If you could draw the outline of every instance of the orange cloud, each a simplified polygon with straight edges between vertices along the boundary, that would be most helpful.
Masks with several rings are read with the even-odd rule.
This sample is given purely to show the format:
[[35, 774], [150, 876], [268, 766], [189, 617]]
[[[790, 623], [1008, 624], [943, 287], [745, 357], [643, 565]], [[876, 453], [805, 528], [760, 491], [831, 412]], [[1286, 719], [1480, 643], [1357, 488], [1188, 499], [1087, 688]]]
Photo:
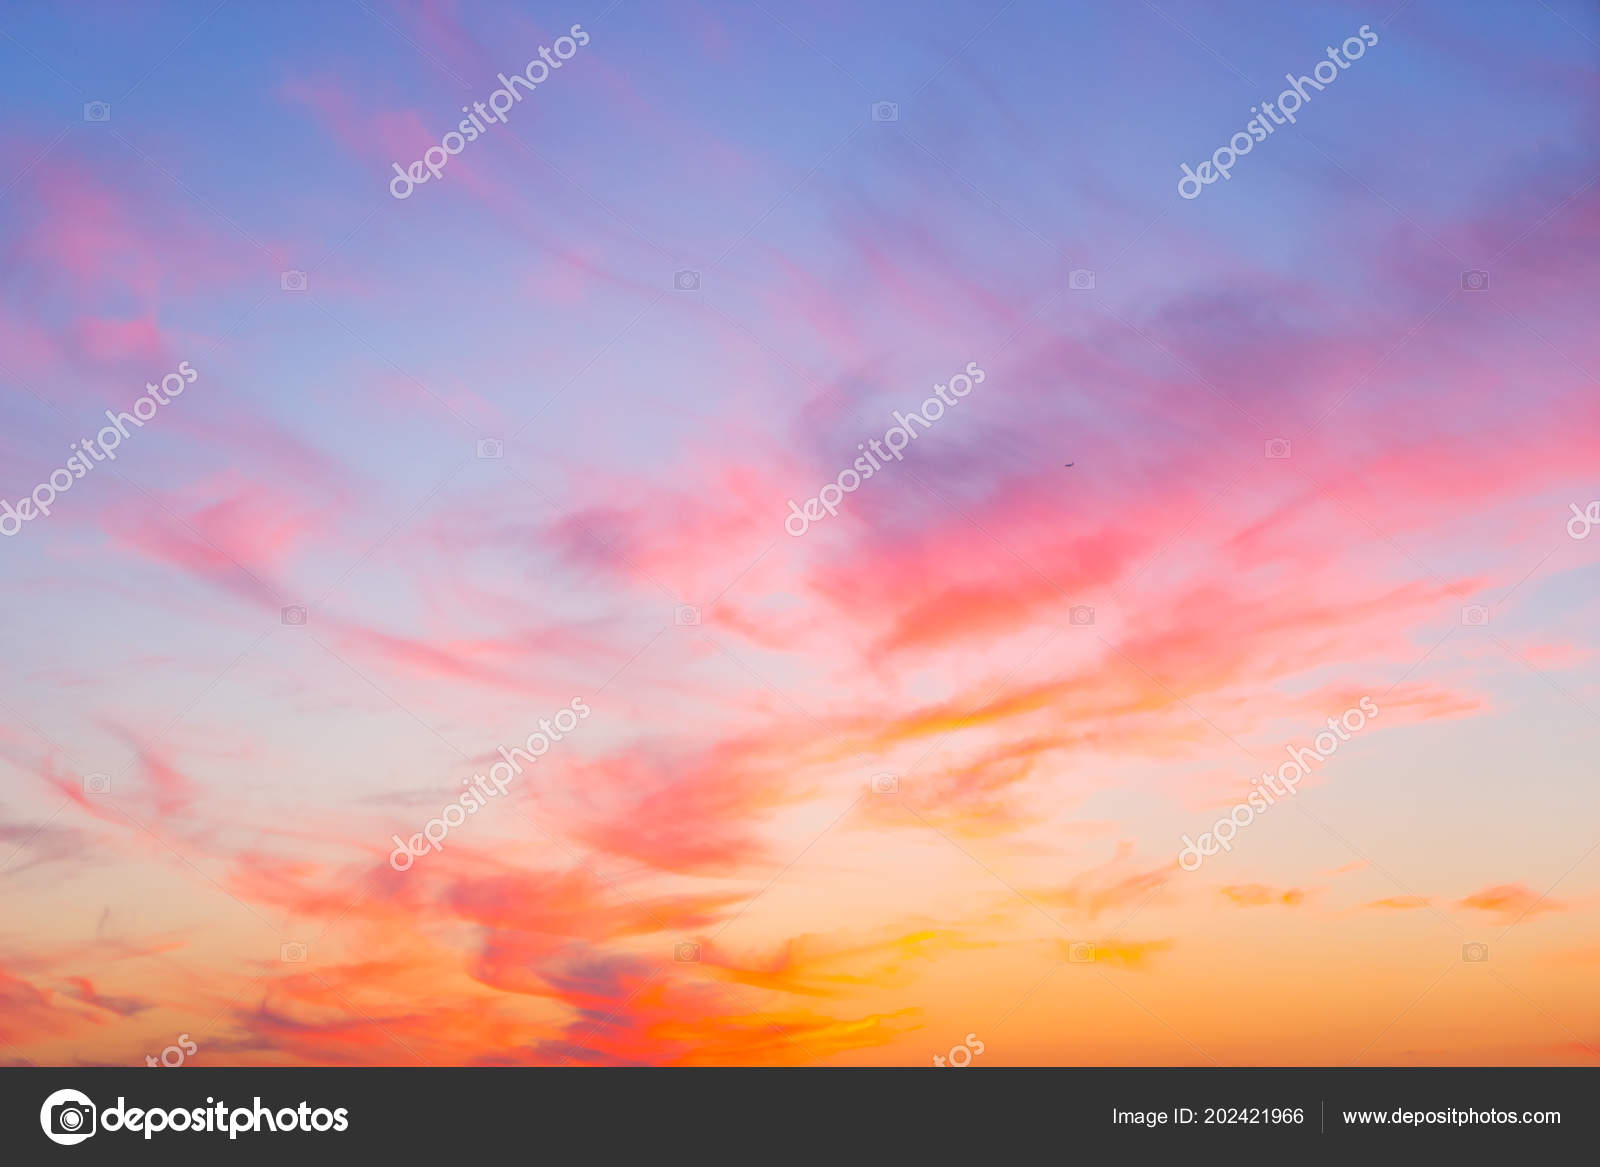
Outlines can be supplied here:
[[1072, 963], [1093, 963], [1114, 965], [1131, 969], [1144, 969], [1153, 957], [1172, 948], [1173, 940], [1164, 939], [1151, 941], [1108, 941], [1096, 943], [1078, 942], [1063, 940], [1056, 942], [1061, 958]]
[[1035, 893], [1035, 898], [1086, 915], [1091, 921], [1107, 910], [1141, 904], [1160, 892], [1171, 880], [1172, 864], [1168, 863], [1146, 870], [1129, 870], [1133, 844], [1125, 841], [1119, 844], [1111, 860], [1073, 879], [1065, 888]]
[[702, 949], [700, 964], [723, 978], [754, 987], [811, 996], [835, 995], [851, 986], [905, 984], [914, 965], [928, 962], [944, 951], [964, 946], [953, 933], [927, 928], [879, 940], [851, 943], [809, 934], [794, 937], [766, 958], [741, 959], [711, 943]]
[[1503, 884], [1489, 887], [1457, 901], [1456, 907], [1501, 915], [1509, 922], [1544, 913], [1565, 910], [1566, 905], [1538, 895], [1522, 884]]
[[1278, 889], [1260, 884], [1226, 885], [1220, 889], [1220, 893], [1237, 906], [1250, 907], [1274, 905], [1297, 906], [1303, 903], [1309, 894], [1305, 888]]

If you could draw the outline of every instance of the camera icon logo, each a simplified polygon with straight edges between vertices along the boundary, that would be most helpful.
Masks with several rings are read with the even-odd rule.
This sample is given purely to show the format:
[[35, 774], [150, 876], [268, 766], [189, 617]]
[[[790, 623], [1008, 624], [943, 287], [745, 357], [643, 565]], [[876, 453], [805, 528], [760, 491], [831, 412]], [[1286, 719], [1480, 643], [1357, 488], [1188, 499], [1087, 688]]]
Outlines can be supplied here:
[[1290, 440], [1285, 438], [1274, 438], [1266, 441], [1264, 449], [1265, 458], [1275, 460], [1286, 460], [1290, 458], [1292, 449]]
[[697, 607], [689, 605], [680, 605], [675, 609], [674, 623], [680, 627], [694, 627], [701, 625], [701, 613]]
[[1096, 286], [1096, 273], [1090, 269], [1074, 269], [1069, 273], [1068, 284], [1070, 289], [1076, 291], [1094, 290]]
[[41, 1106], [40, 1119], [42, 1130], [52, 1142], [62, 1145], [75, 1145], [94, 1135], [97, 1127], [97, 1111], [94, 1103], [83, 1093], [70, 1089], [61, 1089], [50, 1094]]
[[1461, 288], [1465, 291], [1486, 291], [1489, 286], [1489, 274], [1482, 270], [1469, 270], [1463, 272], [1461, 278]]
[[1489, 621], [1489, 612], [1487, 608], [1481, 605], [1469, 605], [1461, 608], [1461, 621], [1464, 626], [1475, 627], [1485, 626]]
[[897, 775], [890, 773], [881, 773], [873, 777], [871, 781], [872, 792], [876, 794], [897, 794], [899, 789], [899, 781]]
[[1086, 626], [1095, 624], [1095, 609], [1088, 605], [1076, 605], [1069, 609], [1069, 617], [1071, 625]]
[[84, 793], [92, 795], [105, 795], [110, 793], [111, 787], [111, 779], [109, 775], [97, 772], [84, 776], [82, 784]]
[[304, 626], [307, 622], [307, 608], [297, 605], [282, 607], [281, 614], [282, 624], [290, 626]]
[[1073, 963], [1090, 963], [1095, 961], [1095, 947], [1089, 942], [1073, 942], [1069, 948], [1069, 961]]
[[478, 440], [476, 448], [476, 457], [480, 460], [497, 460], [503, 458], [504, 450], [503, 440], [495, 438], [485, 438]]
[[1487, 944], [1481, 943], [1467, 943], [1462, 946], [1462, 958], [1463, 962], [1477, 963], [1486, 962], [1489, 958], [1489, 950]]
[[307, 945], [302, 942], [287, 942], [280, 945], [280, 960], [284, 963], [304, 963], [307, 958]]
[[674, 276], [674, 286], [676, 290], [683, 291], [699, 290], [701, 286], [701, 276], [698, 271], [685, 269], [676, 272]]
[[872, 120], [876, 122], [893, 122], [898, 120], [898, 103], [880, 101], [873, 103], [871, 108]]
[[692, 963], [699, 962], [701, 958], [701, 945], [696, 942], [680, 942], [674, 945], [674, 960], [683, 963]]
[[280, 280], [281, 290], [288, 292], [303, 292], [307, 290], [307, 276], [304, 271], [296, 270], [290, 270], [281, 273]]
[[83, 121], [88, 122], [108, 122], [111, 118], [111, 103], [96, 101], [92, 101], [84, 104], [83, 111]]

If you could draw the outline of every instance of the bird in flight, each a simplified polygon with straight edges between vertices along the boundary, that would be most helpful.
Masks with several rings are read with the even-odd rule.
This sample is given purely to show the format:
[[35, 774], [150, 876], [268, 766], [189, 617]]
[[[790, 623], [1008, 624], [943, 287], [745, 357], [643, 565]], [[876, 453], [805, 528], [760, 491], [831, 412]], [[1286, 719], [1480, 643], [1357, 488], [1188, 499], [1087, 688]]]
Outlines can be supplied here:
[[1075, 462], [1070, 462], [1063, 465], [1069, 468], [1075, 465]]

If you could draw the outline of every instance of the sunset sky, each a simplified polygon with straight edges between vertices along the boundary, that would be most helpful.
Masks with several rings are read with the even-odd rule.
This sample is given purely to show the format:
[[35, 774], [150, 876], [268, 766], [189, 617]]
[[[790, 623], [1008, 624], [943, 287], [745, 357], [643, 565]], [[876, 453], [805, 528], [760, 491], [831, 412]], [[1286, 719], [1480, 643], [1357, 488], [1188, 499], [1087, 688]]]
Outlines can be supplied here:
[[[976, 1035], [974, 1065], [1600, 1065], [1600, 538], [1575, 538], [1600, 511], [1600, 340], [1593, 325], [1600, 232], [1600, 9], [1585, 0], [1340, 3], [760, 0], [194, 2], [0, 5], [0, 1065], [137, 1065], [188, 1035], [195, 1065], [925, 1065]], [[1176, 184], [1363, 25], [1377, 42], [1192, 200]], [[1364, 698], [1379, 712], [1192, 872], [1178, 855]], [[969, 365], [984, 374], [890, 462], [797, 536], [784, 522]], [[576, 51], [402, 200], [391, 181], [576, 24]], [[181, 362], [196, 378], [27, 521], [6, 517]], [[589, 714], [408, 863], [390, 857], [575, 699]]]

